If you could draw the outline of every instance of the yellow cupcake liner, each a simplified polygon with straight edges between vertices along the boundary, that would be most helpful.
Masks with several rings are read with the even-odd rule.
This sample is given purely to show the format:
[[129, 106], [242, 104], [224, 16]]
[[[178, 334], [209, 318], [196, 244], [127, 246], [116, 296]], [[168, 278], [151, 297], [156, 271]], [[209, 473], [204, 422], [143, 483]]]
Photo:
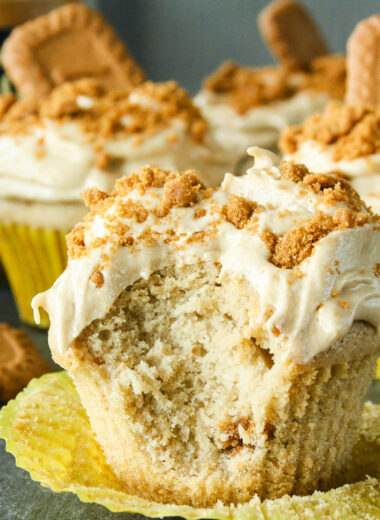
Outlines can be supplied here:
[[248, 503], [236, 506], [225, 506], [219, 503], [214, 508], [198, 508], [153, 502], [128, 494], [124, 486], [117, 478], [106, 462], [103, 453], [93, 437], [88, 419], [69, 376], [64, 372], [45, 375], [32, 381], [27, 388], [0, 411], [0, 436], [6, 440], [7, 450], [14, 455], [17, 465], [30, 473], [33, 479], [56, 492], [73, 492], [84, 502], [96, 502], [115, 512], [126, 512], [139, 513], [149, 517], [180, 516], [186, 519], [212, 518], [218, 520], [325, 520], [333, 518], [349, 520], [380, 517], [380, 405], [366, 403], [363, 416], [359, 439], [353, 451], [353, 461], [346, 474], [346, 480], [351, 483], [324, 493], [318, 492], [306, 497], [284, 497], [280, 499], [260, 501], [256, 496]]
[[[21, 320], [32, 325], [36, 325], [31, 307], [31, 300], [36, 294], [49, 288], [65, 268], [67, 260], [65, 234], [57, 230], [48, 230], [13, 224], [7, 225], [0, 223], [0, 257], [5, 269], [18, 309]], [[50, 325], [47, 314], [42, 310], [40, 328], [46, 328]]]
[[380, 359], [378, 359], [377, 363], [376, 378], [376, 379], [380, 379]]

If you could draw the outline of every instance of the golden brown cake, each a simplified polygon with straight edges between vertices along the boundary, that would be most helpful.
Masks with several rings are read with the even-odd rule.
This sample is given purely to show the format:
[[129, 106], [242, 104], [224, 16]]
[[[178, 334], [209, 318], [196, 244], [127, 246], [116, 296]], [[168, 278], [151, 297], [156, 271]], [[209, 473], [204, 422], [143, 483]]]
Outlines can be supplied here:
[[68, 235], [69, 265], [52, 288], [32, 301], [37, 315], [40, 305], [48, 311], [51, 321], [49, 343], [55, 360], [69, 372], [87, 411], [91, 425], [108, 461], [130, 494], [161, 502], [209, 506], [220, 500], [226, 504], [246, 503], [255, 494], [267, 499], [289, 494], [305, 494], [337, 484], [348, 461], [360, 419], [364, 395], [374, 373], [380, 342], [379, 230], [377, 220], [354, 191], [339, 175], [310, 173], [304, 166], [281, 162], [273, 153], [251, 148], [256, 164], [243, 178], [227, 174], [219, 190], [206, 189], [193, 172], [180, 173], [148, 168], [118, 181], [111, 195], [92, 188], [84, 197], [92, 212]]

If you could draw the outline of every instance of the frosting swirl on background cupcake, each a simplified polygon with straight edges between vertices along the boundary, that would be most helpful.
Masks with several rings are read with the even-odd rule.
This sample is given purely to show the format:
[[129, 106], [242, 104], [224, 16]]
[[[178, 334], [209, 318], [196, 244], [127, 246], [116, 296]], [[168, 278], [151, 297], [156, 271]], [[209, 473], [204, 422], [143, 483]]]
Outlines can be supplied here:
[[85, 79], [59, 86], [42, 102], [27, 99], [19, 101], [12, 95], [1, 97], [0, 146], [0, 189], [2, 198], [45, 203], [81, 203], [80, 194], [91, 185], [109, 191], [118, 177], [128, 174], [147, 163], [170, 169], [185, 169], [192, 165], [205, 183], [216, 184], [231, 165], [215, 147], [208, 136], [207, 124], [184, 91], [174, 82], [156, 84], [148, 82], [129, 91], [106, 91], [94, 80]]
[[284, 67], [247, 68], [227, 61], [218, 70], [205, 80], [202, 90], [195, 96], [194, 101], [210, 124], [217, 142], [235, 156], [244, 154], [248, 146], [255, 145], [271, 148], [275, 147], [280, 131], [289, 125], [299, 123], [314, 112], [322, 110], [330, 98], [340, 99], [344, 96], [346, 75], [345, 60], [343, 56], [335, 55], [327, 55], [313, 60], [309, 71], [301, 71], [290, 72]]
[[348, 178], [353, 186], [359, 193], [365, 202], [371, 206], [375, 212], [380, 213], [380, 109], [362, 105], [348, 105], [338, 102], [331, 102], [326, 108], [322, 116], [317, 114], [311, 117], [301, 125], [286, 129], [282, 134], [279, 145], [286, 159], [305, 164], [311, 171], [320, 172], [338, 171]]

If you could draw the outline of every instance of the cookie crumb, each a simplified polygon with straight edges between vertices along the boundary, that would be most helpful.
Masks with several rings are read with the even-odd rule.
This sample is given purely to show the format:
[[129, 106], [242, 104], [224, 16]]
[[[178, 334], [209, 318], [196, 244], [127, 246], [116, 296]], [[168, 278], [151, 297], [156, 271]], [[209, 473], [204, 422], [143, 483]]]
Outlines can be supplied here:
[[245, 227], [255, 209], [257, 208], [257, 204], [255, 202], [249, 201], [241, 197], [232, 194], [229, 198], [227, 206], [226, 211], [227, 220], [233, 224], [239, 229], [241, 229]]
[[109, 194], [95, 187], [93, 187], [86, 190], [86, 191], [81, 194], [81, 196], [84, 202], [85, 206], [90, 208], [96, 205], [97, 203], [106, 199], [109, 197]]
[[182, 174], [177, 173], [171, 176], [167, 179], [164, 185], [164, 196], [168, 203], [172, 205], [172, 206], [185, 207], [194, 205], [198, 199], [198, 193], [202, 185], [197, 176], [192, 172], [186, 172]]
[[90, 279], [94, 284], [97, 287], [95, 288], [100, 288], [103, 286], [104, 282], [104, 277], [101, 271], [97, 270], [98, 271], [93, 272], [90, 278]]

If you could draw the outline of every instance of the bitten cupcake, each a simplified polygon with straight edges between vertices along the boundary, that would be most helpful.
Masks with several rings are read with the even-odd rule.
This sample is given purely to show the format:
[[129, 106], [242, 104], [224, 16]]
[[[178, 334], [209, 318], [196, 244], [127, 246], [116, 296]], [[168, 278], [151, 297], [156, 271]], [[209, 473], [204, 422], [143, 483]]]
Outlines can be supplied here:
[[128, 174], [148, 162], [164, 168], [185, 169], [192, 166], [197, 169], [202, 180], [207, 183], [215, 184], [232, 166], [208, 139], [207, 125], [187, 94], [174, 82], [155, 84], [147, 82], [131, 90], [106, 91], [96, 80], [88, 79], [64, 84], [54, 89], [42, 103], [29, 99], [18, 101], [11, 95], [1, 97], [0, 144], [0, 254], [23, 320], [34, 324], [30, 306], [31, 297], [49, 287], [64, 268], [66, 260], [64, 236], [84, 215], [85, 208], [79, 195], [91, 185], [103, 190], [110, 190], [118, 177]]
[[68, 235], [69, 265], [50, 290], [33, 298], [33, 309], [46, 308], [51, 321], [49, 342], [55, 360], [69, 372], [86, 409], [95, 435], [111, 467], [123, 482], [127, 493], [159, 502], [205, 506], [248, 502], [254, 494], [267, 499], [289, 494], [306, 494], [335, 485], [350, 456], [366, 391], [373, 375], [380, 346], [380, 284], [378, 269], [380, 258], [378, 222], [347, 182], [334, 175], [310, 173], [304, 166], [281, 162], [273, 153], [251, 148], [256, 164], [243, 178], [227, 174], [220, 189], [206, 188], [191, 170], [183, 173], [147, 168], [117, 182], [112, 194], [91, 188], [84, 197], [92, 212]]
[[364, 200], [375, 212], [380, 213], [380, 95], [377, 79], [380, 73], [380, 61], [378, 57], [378, 47], [380, 40], [380, 13], [359, 23], [348, 41], [347, 48], [348, 76], [346, 102], [331, 102], [326, 108], [323, 114], [312, 116], [301, 125], [288, 128], [282, 134], [279, 145], [286, 159], [305, 164], [311, 171], [320, 172], [338, 171], [348, 179]]

